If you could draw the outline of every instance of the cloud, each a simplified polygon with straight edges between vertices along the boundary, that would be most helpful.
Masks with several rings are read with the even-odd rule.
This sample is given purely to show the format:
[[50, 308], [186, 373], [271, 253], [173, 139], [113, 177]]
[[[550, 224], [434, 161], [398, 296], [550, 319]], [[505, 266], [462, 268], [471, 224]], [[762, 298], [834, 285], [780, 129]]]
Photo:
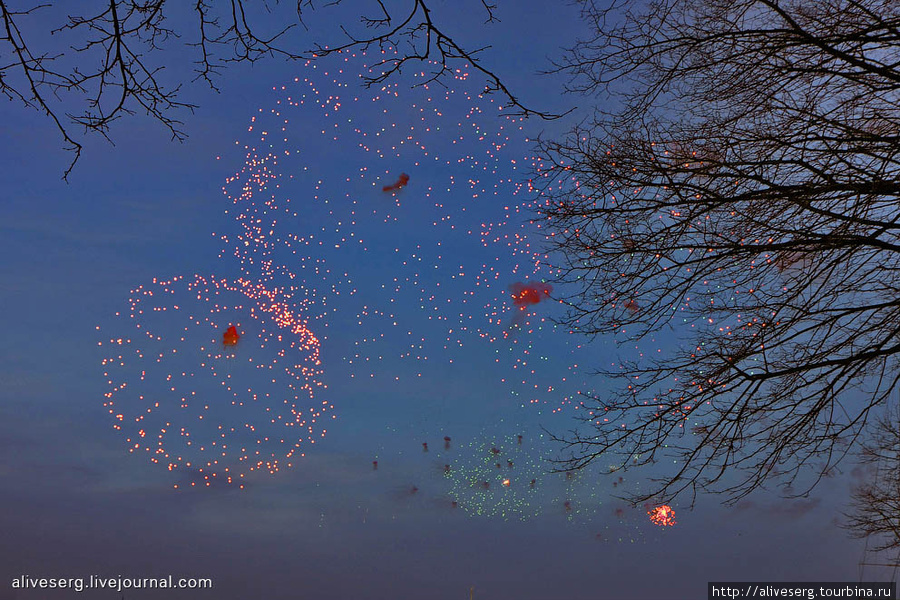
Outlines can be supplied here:
[[812, 499], [782, 499], [776, 502], [763, 503], [759, 503], [752, 500], [743, 500], [735, 506], [734, 510], [738, 512], [753, 512], [777, 518], [786, 518], [795, 519], [800, 518], [817, 509], [821, 503], [821, 498], [816, 498]]

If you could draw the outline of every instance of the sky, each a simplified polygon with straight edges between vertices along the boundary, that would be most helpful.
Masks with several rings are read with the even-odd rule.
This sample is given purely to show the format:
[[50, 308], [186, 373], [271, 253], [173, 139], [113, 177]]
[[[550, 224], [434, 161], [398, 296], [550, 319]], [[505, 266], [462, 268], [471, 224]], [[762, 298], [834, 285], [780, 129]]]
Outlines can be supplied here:
[[[462, 62], [446, 84], [424, 86], [424, 66], [365, 90], [358, 76], [383, 55], [346, 53], [311, 63], [272, 60], [229, 67], [218, 81], [219, 94], [196, 84], [184, 92], [200, 108], [184, 117], [188, 140], [174, 143], [159, 124], [138, 115], [115, 124], [111, 143], [91, 138], [68, 183], [60, 180], [70, 158], [48, 120], [11, 102], [1, 104], [0, 200], [0, 354], [0, 599], [122, 597], [108, 590], [13, 590], [17, 577], [210, 577], [214, 590], [173, 590], [166, 598], [404, 598], [573, 599], [702, 597], [708, 581], [858, 581], [865, 546], [837, 526], [853, 479], [848, 472], [824, 481], [808, 498], [785, 500], [774, 491], [760, 491], [734, 507], [723, 507], [718, 496], [699, 496], [694, 507], [674, 503], [675, 526], [657, 526], [647, 515], [655, 506], [631, 507], [620, 497], [646, 488], [655, 473], [597, 465], [571, 478], [549, 470], [560, 449], [550, 437], [576, 426], [578, 392], [602, 393], [605, 382], [591, 371], [617, 358], [613, 340], [576, 338], [558, 326], [540, 232], [530, 224], [527, 180], [534, 136], [559, 134], [603, 99], [565, 96], [561, 79], [536, 74], [581, 31], [576, 9], [526, 0], [498, 8], [499, 23], [475, 26], [447, 9], [437, 13], [466, 42], [492, 45], [483, 58], [527, 104], [550, 112], [579, 107], [568, 120], [553, 123], [506, 118], [498, 97], [480, 95], [484, 82]], [[889, 580], [890, 571], [868, 567], [864, 580]], [[129, 590], [126, 599], [163, 597], [152, 591]], [[240, 338], [224, 345], [223, 334], [232, 324]]]

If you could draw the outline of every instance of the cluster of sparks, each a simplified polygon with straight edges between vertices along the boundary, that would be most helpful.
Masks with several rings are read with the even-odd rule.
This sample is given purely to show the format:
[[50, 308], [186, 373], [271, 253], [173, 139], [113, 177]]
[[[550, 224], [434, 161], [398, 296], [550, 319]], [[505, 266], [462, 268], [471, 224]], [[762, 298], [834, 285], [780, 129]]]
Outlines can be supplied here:
[[[403, 500], [431, 498], [432, 504], [454, 510], [473, 518], [524, 521], [541, 517], [552, 520], [562, 520], [585, 525], [605, 519], [604, 492], [611, 491], [601, 487], [601, 483], [608, 481], [588, 473], [556, 471], [553, 461], [553, 448], [544, 432], [529, 432], [527, 427], [516, 428], [520, 433], [498, 433], [498, 429], [509, 431], [508, 426], [486, 428], [469, 442], [455, 439], [451, 445], [449, 436], [445, 436], [443, 445], [423, 442], [420, 462], [425, 471], [395, 492]], [[373, 461], [372, 469], [378, 472], [381, 462]]]
[[543, 508], [541, 495], [550, 478], [548, 465], [543, 462], [543, 457], [530, 440], [526, 443], [520, 433], [497, 440], [481, 440], [459, 450], [449, 464], [444, 476], [450, 484], [449, 495], [462, 510], [469, 514], [481, 517], [497, 517], [503, 519], [525, 519], [540, 514]]

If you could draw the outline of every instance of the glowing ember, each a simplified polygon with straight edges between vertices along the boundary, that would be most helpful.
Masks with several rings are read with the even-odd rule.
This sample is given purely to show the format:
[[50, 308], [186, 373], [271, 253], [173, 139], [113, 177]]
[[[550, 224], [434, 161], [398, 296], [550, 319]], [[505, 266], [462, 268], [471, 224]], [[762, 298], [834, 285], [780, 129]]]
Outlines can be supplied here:
[[227, 346], [232, 346], [236, 345], [240, 337], [235, 326], [231, 325], [226, 331], [223, 335], [223, 344]]

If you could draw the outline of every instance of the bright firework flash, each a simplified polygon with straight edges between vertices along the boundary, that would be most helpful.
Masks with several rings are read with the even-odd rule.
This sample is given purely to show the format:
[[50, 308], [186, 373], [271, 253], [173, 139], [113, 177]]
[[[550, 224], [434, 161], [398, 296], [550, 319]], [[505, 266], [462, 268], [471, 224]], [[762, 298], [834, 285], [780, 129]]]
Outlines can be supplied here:
[[646, 511], [651, 521], [654, 524], [661, 527], [671, 527], [676, 525], [675, 514], [674, 510], [668, 505], [662, 505]]

